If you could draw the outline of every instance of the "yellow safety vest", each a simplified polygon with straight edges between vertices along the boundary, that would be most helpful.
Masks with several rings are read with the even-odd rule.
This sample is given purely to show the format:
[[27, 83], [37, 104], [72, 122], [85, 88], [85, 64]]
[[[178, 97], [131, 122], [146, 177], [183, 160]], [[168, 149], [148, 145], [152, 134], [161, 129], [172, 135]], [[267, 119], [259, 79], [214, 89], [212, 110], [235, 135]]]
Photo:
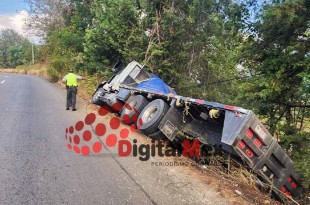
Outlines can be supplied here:
[[66, 77], [66, 82], [67, 86], [78, 86], [77, 77], [75, 74], [71, 73], [69, 73]]

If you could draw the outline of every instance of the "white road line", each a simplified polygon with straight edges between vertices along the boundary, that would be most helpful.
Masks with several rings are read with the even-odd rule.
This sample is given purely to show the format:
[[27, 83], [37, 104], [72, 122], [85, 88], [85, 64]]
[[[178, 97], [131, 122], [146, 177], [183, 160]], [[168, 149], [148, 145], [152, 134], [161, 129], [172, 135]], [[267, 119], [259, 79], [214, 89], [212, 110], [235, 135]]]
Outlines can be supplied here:
[[2, 84], [6, 81], [4, 80], [0, 82], [2, 83], [0, 84]]

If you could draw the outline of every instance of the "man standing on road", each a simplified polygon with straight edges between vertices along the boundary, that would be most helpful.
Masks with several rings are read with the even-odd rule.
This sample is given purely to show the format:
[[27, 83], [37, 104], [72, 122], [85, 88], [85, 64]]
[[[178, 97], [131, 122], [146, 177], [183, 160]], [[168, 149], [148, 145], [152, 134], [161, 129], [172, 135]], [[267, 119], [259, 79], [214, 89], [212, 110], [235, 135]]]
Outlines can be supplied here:
[[68, 74], [62, 79], [62, 83], [66, 83], [67, 95], [66, 110], [69, 110], [69, 108], [72, 104], [72, 111], [76, 111], [76, 97], [78, 84], [78, 80], [80, 80], [87, 79], [81, 76], [75, 75], [72, 68], [69, 69], [69, 74]]

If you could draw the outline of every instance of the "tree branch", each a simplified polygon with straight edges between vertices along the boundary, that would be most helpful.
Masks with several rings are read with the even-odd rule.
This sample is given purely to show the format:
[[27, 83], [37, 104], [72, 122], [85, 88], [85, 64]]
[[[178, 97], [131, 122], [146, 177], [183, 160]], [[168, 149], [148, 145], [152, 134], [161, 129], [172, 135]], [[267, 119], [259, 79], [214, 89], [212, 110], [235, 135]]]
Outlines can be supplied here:
[[282, 101], [281, 105], [282, 104], [289, 107], [293, 108], [294, 107], [299, 107], [304, 108], [302, 107], [306, 108], [310, 108], [310, 105], [300, 104], [291, 104], [283, 103]]

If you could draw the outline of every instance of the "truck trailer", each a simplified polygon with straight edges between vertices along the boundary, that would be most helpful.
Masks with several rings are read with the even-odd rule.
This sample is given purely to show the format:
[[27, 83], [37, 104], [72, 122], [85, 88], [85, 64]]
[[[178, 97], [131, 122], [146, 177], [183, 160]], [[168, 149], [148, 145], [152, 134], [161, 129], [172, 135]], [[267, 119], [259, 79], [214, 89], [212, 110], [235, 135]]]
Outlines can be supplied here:
[[243, 108], [200, 99], [195, 99], [179, 95], [162, 80], [158, 76], [151, 74], [144, 69], [142, 65], [135, 61], [131, 61], [126, 67], [119, 63], [114, 66], [112, 70], [116, 73], [109, 81], [105, 81], [100, 84], [94, 93], [91, 100], [93, 104], [101, 105], [106, 105], [112, 107], [116, 104], [122, 105], [116, 111], [119, 113], [124, 123], [129, 125], [136, 124], [141, 132], [152, 139], [158, 140], [167, 139], [173, 142], [180, 132], [198, 140], [203, 144], [220, 147], [222, 150], [240, 158], [264, 181], [272, 185], [274, 193], [281, 198], [290, 197], [298, 198], [302, 194], [301, 181], [301, 176], [294, 170], [292, 161], [283, 149], [268, 131], [258, 118], [253, 111]]

